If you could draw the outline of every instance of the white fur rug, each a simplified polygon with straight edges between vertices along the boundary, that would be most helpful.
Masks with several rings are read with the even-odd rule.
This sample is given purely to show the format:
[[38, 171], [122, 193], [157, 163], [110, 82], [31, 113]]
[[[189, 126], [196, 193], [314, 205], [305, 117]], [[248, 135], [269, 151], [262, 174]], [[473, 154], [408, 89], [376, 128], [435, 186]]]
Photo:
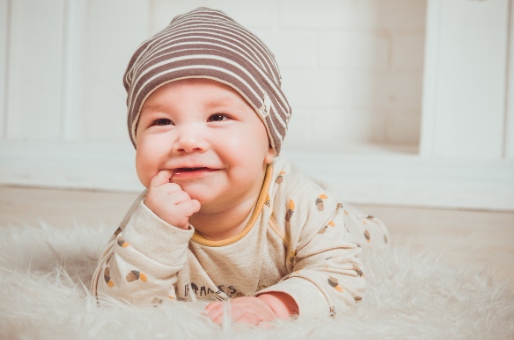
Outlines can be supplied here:
[[43, 224], [39, 226], [0, 227], [0, 339], [230, 339], [446, 339], [514, 339], [514, 298], [505, 281], [497, 283], [490, 270], [466, 266], [454, 266], [443, 263], [435, 254], [428, 251], [417, 255], [405, 247], [392, 246], [390, 251], [378, 257], [370, 251], [364, 259], [367, 265], [368, 292], [360, 304], [348, 315], [339, 315], [334, 319], [307, 320], [303, 318], [288, 322], [276, 322], [271, 330], [262, 330], [246, 327], [235, 329], [231, 327], [220, 328], [200, 314], [206, 304], [201, 302], [191, 303], [178, 302], [154, 308], [139, 310], [113, 302], [110, 306], [98, 308], [89, 293], [89, 285], [99, 254], [117, 226], [101, 227], [71, 226], [66, 230]]

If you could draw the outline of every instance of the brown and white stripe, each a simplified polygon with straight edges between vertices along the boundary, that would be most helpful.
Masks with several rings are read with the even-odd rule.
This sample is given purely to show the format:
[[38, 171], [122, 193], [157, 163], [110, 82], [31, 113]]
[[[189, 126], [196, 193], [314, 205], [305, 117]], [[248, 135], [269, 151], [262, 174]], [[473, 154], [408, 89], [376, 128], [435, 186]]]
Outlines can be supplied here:
[[281, 76], [274, 55], [260, 39], [221, 11], [201, 7], [187, 13], [176, 16], [166, 28], [142, 43], [132, 57], [124, 76], [124, 86], [127, 91], [128, 127], [132, 144], [137, 148], [135, 140], [137, 122], [144, 102], [152, 92], [162, 85], [176, 80], [190, 78], [209, 78], [229, 85], [241, 94], [255, 110], [266, 126], [271, 144], [278, 155], [286, 133], [291, 113], [291, 108], [281, 88]]

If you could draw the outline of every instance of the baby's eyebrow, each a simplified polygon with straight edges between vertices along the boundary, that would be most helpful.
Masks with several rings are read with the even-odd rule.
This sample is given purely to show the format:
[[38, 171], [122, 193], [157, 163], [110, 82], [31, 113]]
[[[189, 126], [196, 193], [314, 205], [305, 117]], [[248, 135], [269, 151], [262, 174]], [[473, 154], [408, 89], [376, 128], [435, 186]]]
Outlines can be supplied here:
[[235, 100], [229, 97], [222, 97], [220, 98], [214, 99], [210, 101], [206, 104], [206, 107], [211, 109], [214, 108], [228, 109], [232, 107], [242, 108], [242, 104]]
[[227, 98], [216, 98], [218, 99], [209, 100], [211, 101], [207, 102], [206, 106], [210, 107], [215, 106], [220, 106], [225, 105], [233, 102], [231, 100]]
[[141, 110], [141, 114], [142, 114], [146, 111], [151, 111], [149, 112], [156, 111], [160, 110], [166, 107], [160, 104], [145, 104]]

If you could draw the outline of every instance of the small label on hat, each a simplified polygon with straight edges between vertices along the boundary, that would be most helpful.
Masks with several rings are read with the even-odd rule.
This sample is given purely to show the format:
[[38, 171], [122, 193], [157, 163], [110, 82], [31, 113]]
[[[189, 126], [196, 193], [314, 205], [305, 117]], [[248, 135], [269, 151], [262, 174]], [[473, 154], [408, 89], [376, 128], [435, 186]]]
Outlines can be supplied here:
[[263, 103], [262, 107], [259, 110], [264, 118], [268, 116], [270, 112], [271, 106], [271, 102], [270, 98], [267, 94], [267, 92], [264, 92]]

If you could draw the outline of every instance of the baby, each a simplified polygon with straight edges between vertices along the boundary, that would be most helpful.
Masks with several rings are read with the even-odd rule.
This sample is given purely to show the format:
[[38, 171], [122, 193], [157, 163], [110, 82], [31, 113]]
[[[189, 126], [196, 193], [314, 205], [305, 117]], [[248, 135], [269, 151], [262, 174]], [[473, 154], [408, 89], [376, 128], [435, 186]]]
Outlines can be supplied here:
[[373, 244], [386, 246], [389, 233], [381, 221], [339, 201], [333, 189], [305, 175], [289, 161], [279, 155], [292, 110], [281, 88], [281, 77], [273, 54], [257, 37], [222, 12], [202, 7], [174, 18], [169, 26], [141, 45], [131, 59], [124, 78], [124, 84], [128, 94], [128, 126], [132, 143], [136, 149], [136, 168], [139, 179], [146, 188], [138, 197], [113, 235], [101, 257], [92, 282], [91, 292], [101, 302], [104, 295], [139, 306], [154, 305], [176, 301], [211, 300], [204, 313], [217, 324], [223, 321], [223, 300], [230, 300], [232, 321], [258, 325], [276, 318], [285, 319], [295, 315], [306, 316], [332, 315], [347, 310], [361, 300], [365, 291], [364, 270], [359, 255], [363, 248]]

